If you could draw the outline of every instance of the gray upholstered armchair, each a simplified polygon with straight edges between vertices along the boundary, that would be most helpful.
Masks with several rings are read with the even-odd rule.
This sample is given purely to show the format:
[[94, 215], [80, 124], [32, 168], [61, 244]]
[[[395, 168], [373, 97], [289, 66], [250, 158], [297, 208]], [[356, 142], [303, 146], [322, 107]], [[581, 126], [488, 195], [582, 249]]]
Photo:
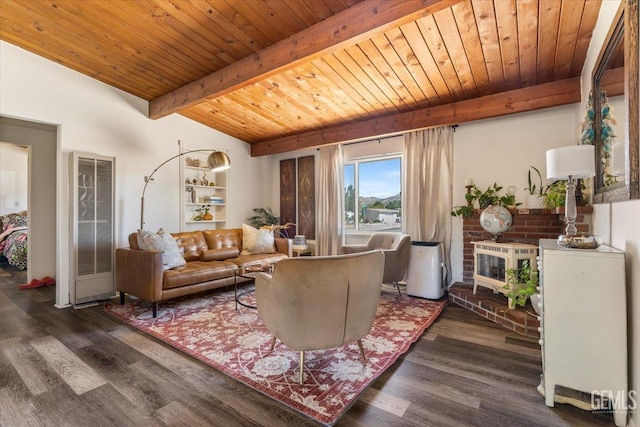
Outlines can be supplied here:
[[256, 278], [256, 299], [258, 312], [264, 324], [274, 336], [270, 351], [273, 349], [277, 338], [290, 349], [300, 352], [300, 385], [303, 381], [304, 367], [304, 352], [309, 351], [339, 347], [354, 341], [358, 342], [364, 364], [366, 360], [361, 339], [370, 332], [375, 316], [380, 294], [380, 285], [383, 273], [383, 255], [381, 251], [371, 251], [366, 253], [321, 257], [301, 257], [284, 259], [277, 263], [272, 275], [260, 273]]
[[407, 271], [409, 262], [411, 247], [411, 241], [410, 236], [406, 234], [387, 232], [381, 232], [372, 234], [366, 244], [360, 245], [345, 245], [342, 249], [342, 254], [347, 254], [378, 249], [382, 250], [385, 255], [383, 284], [392, 284], [397, 288], [399, 296], [401, 293], [398, 282], [403, 280]]

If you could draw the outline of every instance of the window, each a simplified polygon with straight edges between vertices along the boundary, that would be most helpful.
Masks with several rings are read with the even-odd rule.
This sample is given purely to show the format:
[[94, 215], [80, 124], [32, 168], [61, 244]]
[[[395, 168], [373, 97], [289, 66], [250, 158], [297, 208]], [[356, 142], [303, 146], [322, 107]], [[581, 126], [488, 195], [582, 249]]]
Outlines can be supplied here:
[[401, 191], [401, 156], [392, 157], [386, 156], [347, 162], [344, 167], [345, 203], [344, 227], [346, 232], [355, 231], [373, 232], [378, 231], [389, 231], [400, 232], [402, 228]]

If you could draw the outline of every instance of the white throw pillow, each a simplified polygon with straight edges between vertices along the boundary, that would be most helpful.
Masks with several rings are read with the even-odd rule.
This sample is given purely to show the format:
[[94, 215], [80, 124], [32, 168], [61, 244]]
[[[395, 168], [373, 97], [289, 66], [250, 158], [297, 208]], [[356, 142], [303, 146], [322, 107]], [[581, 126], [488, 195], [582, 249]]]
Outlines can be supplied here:
[[138, 235], [142, 237], [142, 241], [148, 248], [148, 250], [157, 251], [161, 251], [163, 260], [163, 269], [165, 270], [185, 265], [186, 262], [181, 253], [179, 246], [171, 234], [161, 228], [157, 233], [150, 232], [145, 230], [139, 230]]
[[139, 229], [137, 231], [137, 240], [138, 248], [141, 250], [149, 250], [149, 248], [147, 245], [144, 241], [144, 236], [151, 234], [158, 234], [147, 230]]
[[270, 231], [266, 229], [258, 229], [246, 224], [242, 224], [243, 238], [243, 248], [242, 255], [252, 254], [271, 253], [275, 252], [275, 240], [273, 231]]

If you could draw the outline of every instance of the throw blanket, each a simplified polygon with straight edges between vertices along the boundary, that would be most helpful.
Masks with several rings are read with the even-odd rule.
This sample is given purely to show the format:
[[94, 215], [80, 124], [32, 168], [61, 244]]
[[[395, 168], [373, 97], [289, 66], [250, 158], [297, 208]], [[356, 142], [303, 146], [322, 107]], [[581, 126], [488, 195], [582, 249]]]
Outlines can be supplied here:
[[0, 253], [7, 258], [9, 264], [13, 266], [19, 270], [23, 270], [27, 268], [27, 242], [28, 230], [26, 224], [27, 216], [10, 215], [1, 218], [2, 228], [2, 232], [0, 235]]

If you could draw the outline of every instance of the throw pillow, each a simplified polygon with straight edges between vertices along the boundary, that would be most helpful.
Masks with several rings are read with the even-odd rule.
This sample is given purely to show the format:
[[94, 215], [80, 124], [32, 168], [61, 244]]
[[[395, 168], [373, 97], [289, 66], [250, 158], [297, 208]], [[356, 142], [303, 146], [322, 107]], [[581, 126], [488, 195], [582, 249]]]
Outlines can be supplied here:
[[137, 241], [138, 249], [143, 250], [150, 250], [146, 243], [144, 241], [144, 237], [149, 235], [158, 234], [147, 230], [139, 229], [137, 231]]
[[251, 254], [271, 253], [275, 252], [275, 240], [273, 231], [271, 231], [264, 229], [258, 229], [246, 224], [242, 224], [243, 238], [243, 249], [242, 254], [246, 255]]
[[186, 260], [182, 257], [180, 249], [177, 243], [171, 234], [161, 228], [157, 233], [149, 232], [145, 230], [140, 230], [138, 235], [142, 234], [142, 239], [144, 244], [149, 250], [162, 252], [163, 264], [163, 269], [165, 270], [186, 265]]

